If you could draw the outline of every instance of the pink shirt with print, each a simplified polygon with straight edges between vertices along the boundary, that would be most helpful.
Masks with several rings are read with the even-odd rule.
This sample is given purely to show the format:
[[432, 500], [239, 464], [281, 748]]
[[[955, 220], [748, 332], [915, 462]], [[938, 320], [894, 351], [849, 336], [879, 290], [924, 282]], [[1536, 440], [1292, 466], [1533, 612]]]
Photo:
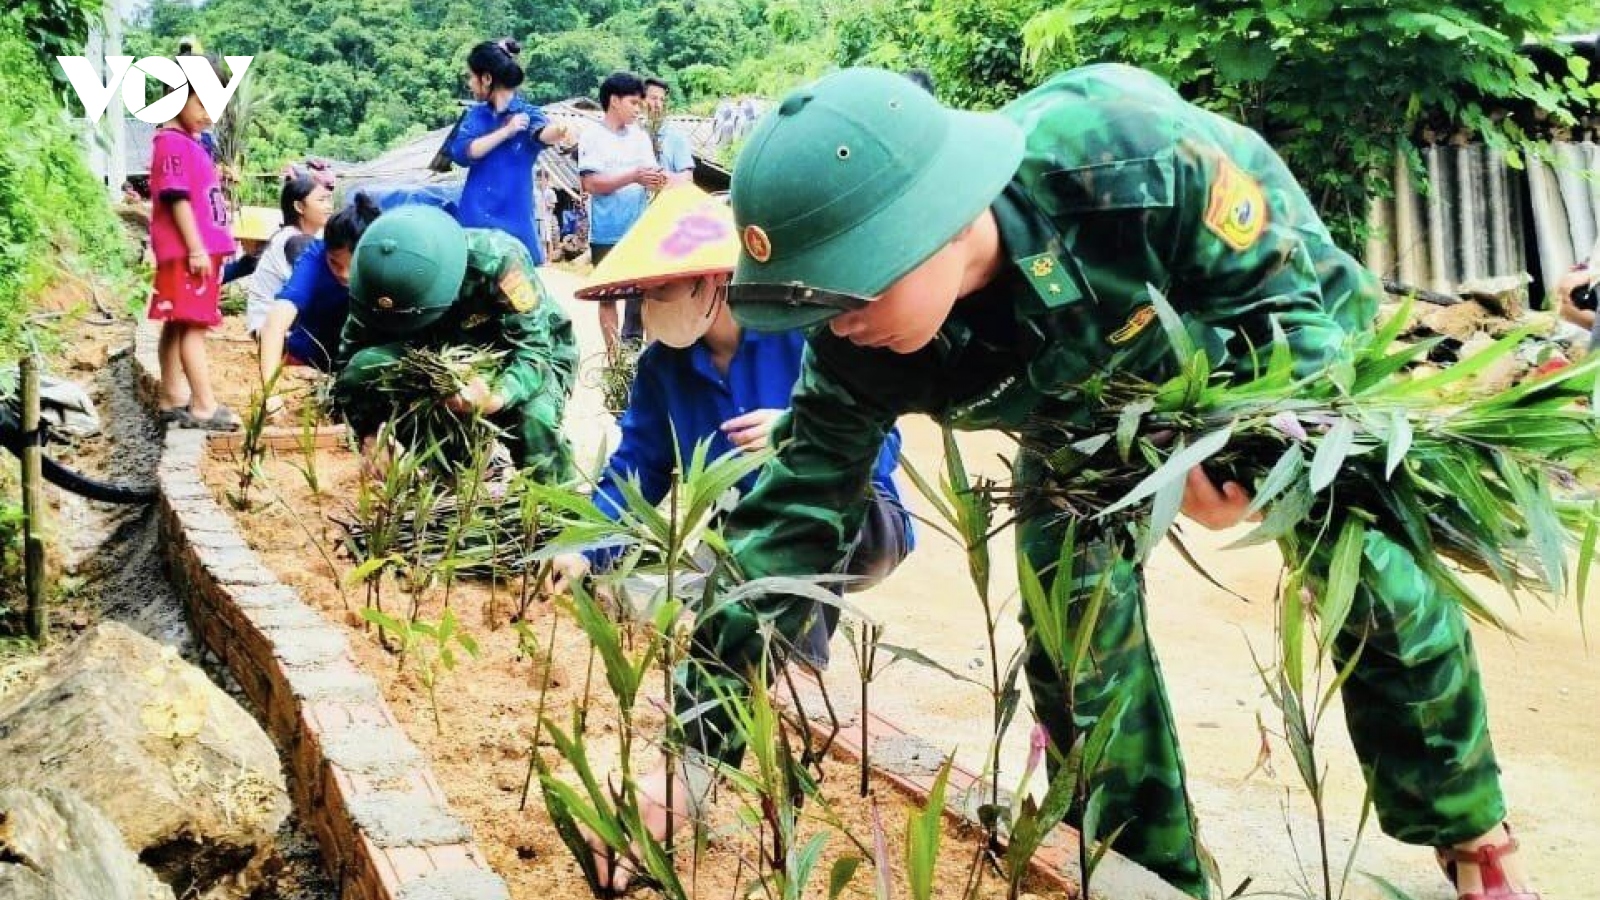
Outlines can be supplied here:
[[157, 131], [153, 140], [150, 185], [151, 196], [154, 201], [151, 223], [151, 244], [158, 263], [186, 258], [190, 252], [177, 225], [172, 208], [172, 200], [186, 199], [190, 202], [204, 249], [210, 255], [232, 255], [235, 247], [229, 224], [229, 210], [221, 188], [217, 170], [203, 144], [183, 130], [163, 127]]

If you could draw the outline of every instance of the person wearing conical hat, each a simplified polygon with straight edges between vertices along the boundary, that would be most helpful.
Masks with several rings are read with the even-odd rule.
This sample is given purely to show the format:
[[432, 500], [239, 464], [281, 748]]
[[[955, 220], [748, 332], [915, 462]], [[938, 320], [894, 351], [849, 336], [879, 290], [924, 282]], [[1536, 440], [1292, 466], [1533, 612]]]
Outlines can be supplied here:
[[577, 348], [569, 318], [540, 282], [527, 250], [516, 237], [496, 229], [464, 228], [438, 208], [414, 205], [387, 212], [368, 227], [353, 253], [349, 275], [350, 308], [341, 336], [334, 399], [365, 447], [394, 411], [385, 397], [373, 389], [387, 369], [413, 347], [477, 346], [504, 353], [501, 368], [492, 379], [476, 378], [445, 404], [459, 415], [477, 411], [501, 428], [515, 464], [545, 483], [565, 483], [575, 476], [572, 451], [561, 427], [577, 366]]
[[[1382, 290], [1375, 277], [1335, 244], [1303, 189], [1261, 135], [1187, 102], [1158, 76], [1125, 65], [1094, 65], [1061, 73], [995, 113], [951, 110], [898, 74], [874, 69], [841, 70], [789, 94], [751, 133], [734, 167], [731, 198], [743, 248], [727, 297], [745, 329], [811, 329], [797, 389], [770, 439], [780, 448], [754, 489], [731, 513], [725, 533], [738, 572], [750, 579], [828, 572], [865, 511], [858, 500], [888, 430], [902, 414], [920, 413], [962, 430], [1007, 429], [1023, 437], [1013, 472], [1020, 492], [1047, 493], [1054, 460], [1045, 452], [1087, 417], [1109, 378], [1136, 378], [1159, 384], [1178, 374], [1156, 293], [1216, 372], [1249, 376], [1267, 350], [1287, 353], [1298, 378], [1337, 378], [1356, 340], [1370, 338]], [[1362, 581], [1333, 647], [1349, 730], [1381, 828], [1401, 842], [1432, 848], [1462, 900], [1536, 900], [1510, 832], [1472, 637], [1447, 570], [1411, 551], [1394, 521], [1375, 521], [1356, 550]], [[1147, 630], [1142, 556], [1124, 531], [1095, 518], [1063, 515], [1044, 497], [1018, 509], [1017, 543], [1047, 592], [1066, 591], [1073, 604], [1054, 645], [1026, 614], [1022, 618], [1033, 713], [1053, 742], [1051, 774], [1090, 730], [1107, 737], [1093, 774], [1092, 810], [1075, 805], [1068, 820], [1094, 818], [1116, 834], [1111, 846], [1196, 898], [1210, 896], [1172, 714]], [[805, 598], [769, 593], [717, 604], [700, 617], [675, 695], [681, 768], [642, 773], [634, 787], [655, 829], [699, 795], [690, 763], [701, 753], [736, 767], [744, 748], [727, 698], [749, 696], [749, 678], [764, 676], [768, 634], [799, 635], [808, 615]], [[1240, 484], [1217, 485], [1199, 465], [1189, 472], [1181, 509], [1205, 528], [1224, 528], [1244, 520], [1252, 500]], [[1084, 646], [1094, 662], [1063, 673], [1058, 659]], [[1055, 584], [1068, 537], [1074, 536], [1070, 584]], [[1325, 551], [1307, 577], [1314, 587], [1328, 579]], [[631, 876], [606, 866], [602, 876], [615, 887]], [[1096, 614], [1082, 612], [1097, 591]]]
[[[731, 213], [725, 203], [688, 184], [665, 190], [574, 296], [597, 301], [627, 288], [643, 292], [643, 325], [653, 341], [639, 357], [630, 402], [620, 421], [622, 435], [593, 494], [594, 504], [611, 519], [619, 518], [626, 507], [619, 482], [636, 478], [645, 499], [656, 504], [668, 494], [676, 460], [691, 458], [698, 443], [710, 440], [710, 457], [766, 449], [772, 429], [785, 410], [801, 366], [806, 336], [800, 331], [765, 333], [742, 329], [729, 312], [725, 295], [739, 249]], [[893, 478], [901, 439], [893, 428], [879, 451], [863, 495], [869, 511], [864, 524], [844, 546], [842, 572], [855, 577], [846, 589], [860, 591], [882, 580], [913, 547], [913, 530]], [[828, 639], [839, 619], [836, 608], [823, 607], [796, 648], [806, 661], [821, 668], [828, 662]], [[617, 552], [599, 550], [556, 557], [554, 589], [609, 563]], [[748, 494], [758, 476], [752, 472], [736, 488]]]

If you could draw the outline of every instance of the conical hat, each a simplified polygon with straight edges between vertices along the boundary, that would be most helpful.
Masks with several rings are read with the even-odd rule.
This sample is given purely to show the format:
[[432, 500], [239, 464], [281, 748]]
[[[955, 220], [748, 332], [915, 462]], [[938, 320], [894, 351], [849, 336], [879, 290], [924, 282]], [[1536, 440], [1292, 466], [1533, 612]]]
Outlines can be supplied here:
[[676, 279], [732, 273], [739, 251], [732, 213], [726, 204], [693, 185], [672, 186], [659, 194], [618, 244], [594, 270], [587, 285], [574, 293], [581, 299], [605, 299], [627, 289], [642, 288]]

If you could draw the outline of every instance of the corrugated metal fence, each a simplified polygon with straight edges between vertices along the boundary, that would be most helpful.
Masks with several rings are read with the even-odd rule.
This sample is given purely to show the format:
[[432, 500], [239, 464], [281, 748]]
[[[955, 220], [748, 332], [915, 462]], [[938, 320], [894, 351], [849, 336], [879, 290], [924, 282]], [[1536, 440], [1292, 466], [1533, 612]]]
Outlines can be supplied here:
[[1396, 163], [1394, 199], [1373, 202], [1368, 215], [1373, 232], [1366, 249], [1366, 264], [1379, 274], [1411, 286], [1453, 295], [1468, 281], [1526, 273], [1532, 277], [1531, 296], [1542, 297], [1545, 287], [1591, 253], [1600, 232], [1600, 146], [1588, 142], [1540, 144], [1524, 155], [1524, 169], [1509, 167], [1503, 154], [1483, 144], [1431, 146], [1422, 150], [1430, 189], [1421, 191], [1405, 165]]

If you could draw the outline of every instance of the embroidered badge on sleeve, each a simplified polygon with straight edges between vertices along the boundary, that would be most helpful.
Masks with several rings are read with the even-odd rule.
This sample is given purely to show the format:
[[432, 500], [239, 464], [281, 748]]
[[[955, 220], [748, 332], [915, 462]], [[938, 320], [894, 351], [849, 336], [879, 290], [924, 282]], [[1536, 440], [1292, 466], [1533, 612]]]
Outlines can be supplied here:
[[1253, 246], [1262, 234], [1267, 224], [1269, 214], [1265, 196], [1260, 184], [1229, 160], [1223, 158], [1215, 181], [1211, 185], [1208, 204], [1203, 223], [1233, 250], [1244, 251]]
[[530, 311], [538, 305], [539, 295], [519, 265], [511, 265], [502, 276], [499, 283], [500, 289], [514, 312], [525, 313]]

